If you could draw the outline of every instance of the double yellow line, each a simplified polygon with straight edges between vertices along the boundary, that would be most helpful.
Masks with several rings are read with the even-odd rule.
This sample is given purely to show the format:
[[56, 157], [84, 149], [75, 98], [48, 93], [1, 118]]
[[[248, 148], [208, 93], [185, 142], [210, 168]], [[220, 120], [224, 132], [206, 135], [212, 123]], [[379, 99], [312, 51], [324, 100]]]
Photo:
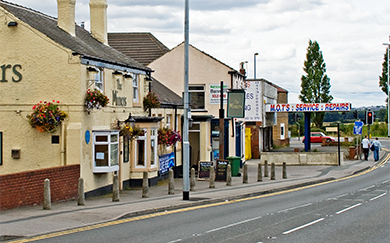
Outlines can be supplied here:
[[[348, 179], [363, 175], [372, 171], [382, 166], [387, 163], [390, 158], [390, 154], [388, 153], [385, 159], [376, 165], [366, 170], [356, 174], [341, 178], [316, 184], [309, 185], [292, 189], [271, 193], [252, 197], [244, 198], [221, 202], [209, 204], [180, 209], [175, 210], [156, 213], [130, 218], [102, 223], [97, 224], [63, 231], [42, 235], [26, 239], [22, 239], [10, 242], [14, 243], [20, 243], [31, 242], [41, 240], [82, 232], [121, 224], [140, 220], [144, 219], [148, 219], [161, 216], [190, 211], [211, 207], [229, 204], [251, 200], [256, 199], [268, 197], [301, 190], [314, 187]], [[390, 150], [384, 149], [387, 153]]]

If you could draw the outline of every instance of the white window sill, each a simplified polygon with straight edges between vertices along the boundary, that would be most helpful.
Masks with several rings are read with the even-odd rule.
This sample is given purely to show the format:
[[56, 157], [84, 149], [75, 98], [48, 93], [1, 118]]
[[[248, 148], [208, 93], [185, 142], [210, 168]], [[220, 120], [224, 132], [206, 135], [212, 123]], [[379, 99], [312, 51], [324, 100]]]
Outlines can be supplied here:
[[119, 165], [114, 165], [116, 166], [109, 166], [111, 167], [107, 166], [95, 167], [93, 169], [93, 173], [107, 173], [117, 171], [119, 171]]

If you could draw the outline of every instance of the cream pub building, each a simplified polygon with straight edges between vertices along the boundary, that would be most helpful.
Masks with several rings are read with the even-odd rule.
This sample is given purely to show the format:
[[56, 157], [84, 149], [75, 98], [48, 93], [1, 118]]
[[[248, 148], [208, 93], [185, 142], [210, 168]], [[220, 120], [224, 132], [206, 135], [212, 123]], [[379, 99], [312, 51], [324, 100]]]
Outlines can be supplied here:
[[[4, 184], [11, 176], [20, 173], [39, 171], [43, 175], [47, 169], [74, 166], [75, 173], [84, 178], [86, 195], [92, 195], [103, 190], [110, 190], [114, 174], [118, 174], [121, 186], [129, 184], [131, 180], [141, 180], [143, 172], [147, 171], [151, 180], [157, 178], [158, 170], [157, 141], [157, 131], [161, 117], [147, 117], [142, 106], [142, 101], [148, 90], [148, 84], [152, 70], [146, 67], [108, 46], [107, 37], [107, 0], [90, 0], [91, 32], [75, 24], [75, 0], [58, 0], [58, 19], [49, 16], [31, 9], [0, 0], [0, 44], [2, 48], [0, 59], [0, 182], [2, 193], [6, 192]], [[31, 126], [26, 117], [32, 113], [32, 107], [41, 101], [52, 102], [58, 102], [59, 108], [68, 115], [55, 132], [41, 132]], [[118, 122], [122, 122], [129, 118], [129, 113], [135, 120], [137, 125], [147, 133], [130, 143], [126, 149], [123, 144], [123, 138], [119, 136], [119, 131], [113, 128]], [[87, 112], [84, 104], [87, 90], [99, 90], [110, 99], [106, 107]], [[77, 188], [71, 187], [70, 197], [77, 193]], [[29, 204], [21, 199], [17, 206]], [[25, 185], [18, 188], [21, 194], [30, 192], [21, 190]], [[96, 163], [101, 159], [105, 163]], [[4, 199], [8, 195], [0, 194]], [[66, 184], [71, 182], [62, 181]]]

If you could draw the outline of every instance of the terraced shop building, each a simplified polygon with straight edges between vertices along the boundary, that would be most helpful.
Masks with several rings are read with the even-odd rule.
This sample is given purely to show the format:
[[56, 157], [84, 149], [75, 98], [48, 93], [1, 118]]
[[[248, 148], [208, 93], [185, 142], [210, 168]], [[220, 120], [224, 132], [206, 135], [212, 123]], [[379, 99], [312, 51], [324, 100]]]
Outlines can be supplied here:
[[[84, 177], [86, 196], [111, 190], [113, 174], [118, 174], [121, 186], [128, 184], [133, 180], [140, 180], [144, 171], [148, 171], [150, 180], [156, 179], [158, 173], [157, 144], [157, 129], [162, 118], [147, 117], [142, 104], [143, 98], [147, 92], [151, 70], [108, 46], [107, 37], [107, 0], [90, 0], [91, 32], [75, 24], [75, 0], [58, 0], [58, 19], [22, 6], [0, 0], [0, 43], [2, 50], [0, 58], [0, 205], [2, 209], [41, 203], [44, 178], [50, 178], [52, 188], [52, 200], [68, 199], [77, 195], [77, 182], [79, 177]], [[135, 141], [124, 140], [117, 128], [134, 117], [135, 127], [142, 131]], [[97, 104], [87, 107], [85, 102], [88, 95], [93, 99], [103, 102], [106, 96], [110, 102], [102, 108]]]

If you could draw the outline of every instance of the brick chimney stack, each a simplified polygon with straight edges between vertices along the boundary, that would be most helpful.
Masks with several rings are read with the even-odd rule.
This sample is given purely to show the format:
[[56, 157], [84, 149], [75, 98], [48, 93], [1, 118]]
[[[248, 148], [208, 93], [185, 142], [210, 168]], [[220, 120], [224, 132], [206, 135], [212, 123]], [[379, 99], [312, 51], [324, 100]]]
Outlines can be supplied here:
[[107, 45], [108, 45], [107, 30], [107, 6], [108, 8], [107, 0], [90, 0], [90, 28], [92, 36], [101, 42]]
[[58, 21], [57, 23], [58, 27], [62, 29], [73, 36], [75, 36], [75, 8], [76, 0], [57, 0], [58, 17]]

